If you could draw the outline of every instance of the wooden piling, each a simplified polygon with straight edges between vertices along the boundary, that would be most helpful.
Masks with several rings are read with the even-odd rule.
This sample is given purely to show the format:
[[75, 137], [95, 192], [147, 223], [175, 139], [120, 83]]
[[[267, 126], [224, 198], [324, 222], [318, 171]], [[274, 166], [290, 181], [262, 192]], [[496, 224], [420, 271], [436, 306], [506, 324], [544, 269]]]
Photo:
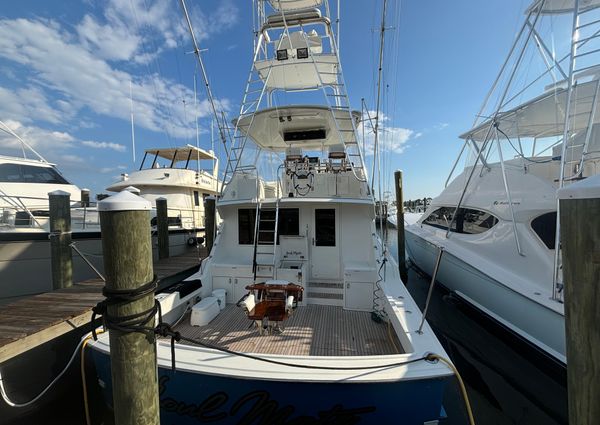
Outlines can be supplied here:
[[402, 172], [401, 170], [396, 170], [394, 174], [396, 197], [397, 226], [398, 252], [398, 261], [400, 276], [405, 285], [408, 283], [408, 273], [406, 265], [405, 242], [404, 217], [403, 202]]
[[66, 288], [72, 286], [72, 279], [73, 273], [71, 243], [71, 225], [70, 202], [70, 193], [58, 190], [48, 193], [49, 199], [50, 244], [51, 250], [51, 258], [52, 280], [53, 289], [57, 289]]
[[169, 257], [169, 242], [168, 219], [168, 212], [167, 199], [162, 197], [156, 199], [157, 236], [158, 240], [158, 251], [159, 259], [164, 259]]
[[215, 226], [216, 214], [216, 198], [212, 196], [209, 196], [205, 198], [204, 208], [205, 210], [205, 242], [208, 253], [210, 254], [214, 241]]
[[[146, 200], [127, 191], [123, 191], [98, 203], [100, 217], [106, 284], [106, 290], [111, 291], [135, 290], [153, 279], [153, 272], [150, 218], [151, 203]], [[134, 424], [145, 425], [159, 425], [159, 404], [155, 336], [152, 330], [140, 332], [128, 332], [113, 329], [109, 331], [114, 414], [116, 425]], [[154, 304], [154, 292], [137, 300], [108, 306], [107, 313], [116, 318], [142, 313], [152, 308]], [[145, 326], [152, 329], [155, 324], [153, 318]]]
[[564, 291], [565, 321], [568, 366], [567, 374], [569, 425], [580, 425], [596, 423], [600, 415], [600, 374], [600, 328], [598, 324], [598, 307], [600, 303], [600, 213], [600, 176], [593, 176], [559, 191], [559, 203]]
[[83, 189], [81, 189], [80, 198], [81, 196], [81, 205], [84, 207], [89, 207], [90, 205], [90, 190], [85, 188]]

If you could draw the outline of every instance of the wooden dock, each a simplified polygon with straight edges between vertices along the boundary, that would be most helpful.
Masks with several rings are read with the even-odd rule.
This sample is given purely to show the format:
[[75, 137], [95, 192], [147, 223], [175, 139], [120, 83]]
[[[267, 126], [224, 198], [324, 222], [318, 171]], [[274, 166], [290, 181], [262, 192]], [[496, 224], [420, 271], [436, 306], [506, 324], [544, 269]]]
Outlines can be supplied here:
[[[91, 318], [91, 308], [103, 299], [102, 290], [104, 283], [101, 279], [94, 279], [74, 284], [72, 287], [24, 298], [9, 304], [0, 306], [0, 364], [24, 352], [89, 323]], [[206, 257], [206, 248], [199, 249], [191, 248], [182, 255], [172, 257], [154, 262], [154, 272], [158, 278], [159, 287], [168, 281], [177, 281], [183, 279], [197, 271], [201, 258]]]

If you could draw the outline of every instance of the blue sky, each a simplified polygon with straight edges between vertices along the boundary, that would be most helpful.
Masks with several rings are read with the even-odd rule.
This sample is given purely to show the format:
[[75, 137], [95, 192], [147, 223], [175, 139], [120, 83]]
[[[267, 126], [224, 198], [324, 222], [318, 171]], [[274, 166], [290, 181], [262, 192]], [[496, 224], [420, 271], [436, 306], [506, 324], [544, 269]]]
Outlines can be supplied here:
[[[0, 17], [0, 118], [61, 170], [73, 183], [99, 193], [121, 173], [137, 168], [145, 148], [195, 143], [193, 83], [195, 63], [178, 1], [126, 0], [49, 2], [28, 0], [4, 4]], [[385, 79], [384, 110], [387, 146], [383, 164], [386, 177], [395, 169], [404, 169], [405, 199], [438, 195], [461, 145], [457, 135], [468, 129], [511, 44], [528, 0], [403, 0], [398, 18], [398, 0], [389, 0]], [[252, 25], [251, 0], [187, 0], [203, 53], [214, 93], [232, 118], [240, 102], [251, 61]], [[375, 103], [375, 74], [380, 20], [381, 0], [342, 0], [341, 55], [352, 106], [359, 110], [362, 97], [373, 110]], [[200, 144], [210, 149], [210, 116], [203, 89], [199, 88]], [[130, 83], [132, 87], [136, 128], [136, 166], [132, 161], [130, 123]], [[1, 154], [17, 154], [16, 145], [0, 132]]]

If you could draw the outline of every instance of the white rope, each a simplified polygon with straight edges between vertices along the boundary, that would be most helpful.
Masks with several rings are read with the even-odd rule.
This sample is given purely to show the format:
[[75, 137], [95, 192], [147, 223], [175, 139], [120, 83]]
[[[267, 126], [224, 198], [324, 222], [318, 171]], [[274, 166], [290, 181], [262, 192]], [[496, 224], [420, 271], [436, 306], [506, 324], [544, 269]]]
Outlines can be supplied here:
[[4, 381], [0, 370], [0, 394], [2, 398], [10, 407], [19, 408], [27, 407], [35, 403], [49, 391], [55, 384], [66, 372], [74, 361], [82, 345], [85, 340], [91, 333], [89, 333], [82, 338], [75, 349], [69, 361], [65, 367], [44, 390], [39, 393], [39, 394], [29, 401], [21, 403], [13, 402], [8, 396], [4, 385]]

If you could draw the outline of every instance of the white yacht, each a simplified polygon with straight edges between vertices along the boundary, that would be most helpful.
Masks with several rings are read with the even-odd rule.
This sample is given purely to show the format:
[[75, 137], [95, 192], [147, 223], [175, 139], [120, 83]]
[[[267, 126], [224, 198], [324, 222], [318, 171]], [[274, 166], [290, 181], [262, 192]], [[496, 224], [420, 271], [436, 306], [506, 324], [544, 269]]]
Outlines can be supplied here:
[[[80, 251], [101, 273], [103, 269], [101, 238], [98, 214], [94, 202], [89, 202], [89, 191], [82, 202], [82, 190], [72, 184], [60, 173], [55, 164], [49, 163], [24, 140], [11, 131], [12, 135], [22, 143], [24, 151], [36, 158], [0, 156], [0, 303], [6, 303], [23, 296], [52, 291], [49, 233], [49, 208], [48, 193], [58, 190], [70, 193], [72, 240], [78, 251], [73, 252], [73, 282], [97, 277], [96, 273], [79, 254]], [[150, 169], [144, 169], [145, 160], [139, 170], [130, 176], [124, 175], [121, 181], [110, 186], [109, 190], [121, 190], [125, 188], [141, 192], [142, 196], [150, 200], [160, 196], [167, 198], [170, 223], [169, 230], [170, 255], [178, 255], [192, 245], [202, 242], [204, 231], [204, 196], [216, 193], [218, 163], [213, 153], [191, 146], [184, 146], [177, 149], [150, 149], [145, 153], [152, 156]], [[208, 171], [199, 167], [208, 163]]]
[[[50, 250], [48, 237], [49, 221], [49, 208], [48, 193], [59, 190], [70, 194], [73, 238], [86, 251], [94, 248], [88, 244], [90, 239], [96, 239], [92, 244], [100, 251], [98, 217], [94, 207], [87, 200], [81, 201], [82, 190], [70, 182], [60, 173], [55, 164], [48, 162], [25, 141], [1, 121], [4, 130], [21, 143], [23, 153], [22, 157], [0, 156], [0, 304], [24, 295], [34, 294], [51, 290]], [[74, 258], [74, 275], [83, 278], [94, 277], [93, 271], [80, 259]], [[97, 263], [96, 259], [90, 261]]]
[[[600, 88], [599, 45], [600, 1], [536, 0], [527, 10], [527, 17], [510, 53], [479, 114], [475, 127], [461, 135], [464, 145], [442, 192], [432, 203], [418, 223], [406, 228], [407, 254], [417, 266], [431, 275], [437, 273], [438, 281], [466, 301], [516, 334], [560, 367], [566, 365], [562, 272], [557, 214], [557, 189], [600, 172], [600, 116], [597, 112]], [[461, 156], [467, 160], [464, 170], [449, 183]], [[566, 50], [564, 56], [552, 50], [555, 35]], [[534, 60], [529, 55], [539, 58], [540, 67], [523, 69]], [[529, 94], [534, 91], [539, 95], [532, 98]], [[495, 93], [496, 103], [490, 102]]]
[[218, 160], [213, 151], [209, 151], [190, 145], [173, 148], [146, 149], [139, 170], [121, 176], [121, 180], [107, 187], [108, 191], [118, 192], [132, 186], [139, 190], [139, 195], [148, 200], [156, 207], [156, 198], [163, 198], [167, 200], [168, 214], [171, 234], [178, 229], [189, 235], [190, 243], [194, 243], [195, 238], [204, 234], [204, 199], [208, 196], [217, 194], [218, 184]]
[[[441, 418], [444, 387], [453, 372], [441, 362], [427, 362], [428, 353], [447, 356], [399, 277], [398, 267], [377, 234], [374, 221], [374, 197], [370, 191], [355, 128], [360, 114], [350, 109], [327, 0], [272, 0], [254, 2], [258, 24], [253, 65], [229, 149], [223, 189], [216, 204], [222, 220], [210, 256], [202, 262], [201, 270], [176, 290], [158, 294], [164, 321], [178, 324], [173, 328], [187, 339], [174, 343], [173, 355], [169, 338], [157, 341], [162, 422], [196, 423], [199, 410], [191, 406], [211, 406], [212, 419], [217, 423], [396, 423], [408, 424], [436, 423]], [[111, 383], [109, 336], [104, 332], [90, 345], [100, 380], [110, 401]], [[323, 103], [280, 104], [277, 94], [288, 99], [310, 95]], [[176, 372], [170, 371], [174, 360]]]

